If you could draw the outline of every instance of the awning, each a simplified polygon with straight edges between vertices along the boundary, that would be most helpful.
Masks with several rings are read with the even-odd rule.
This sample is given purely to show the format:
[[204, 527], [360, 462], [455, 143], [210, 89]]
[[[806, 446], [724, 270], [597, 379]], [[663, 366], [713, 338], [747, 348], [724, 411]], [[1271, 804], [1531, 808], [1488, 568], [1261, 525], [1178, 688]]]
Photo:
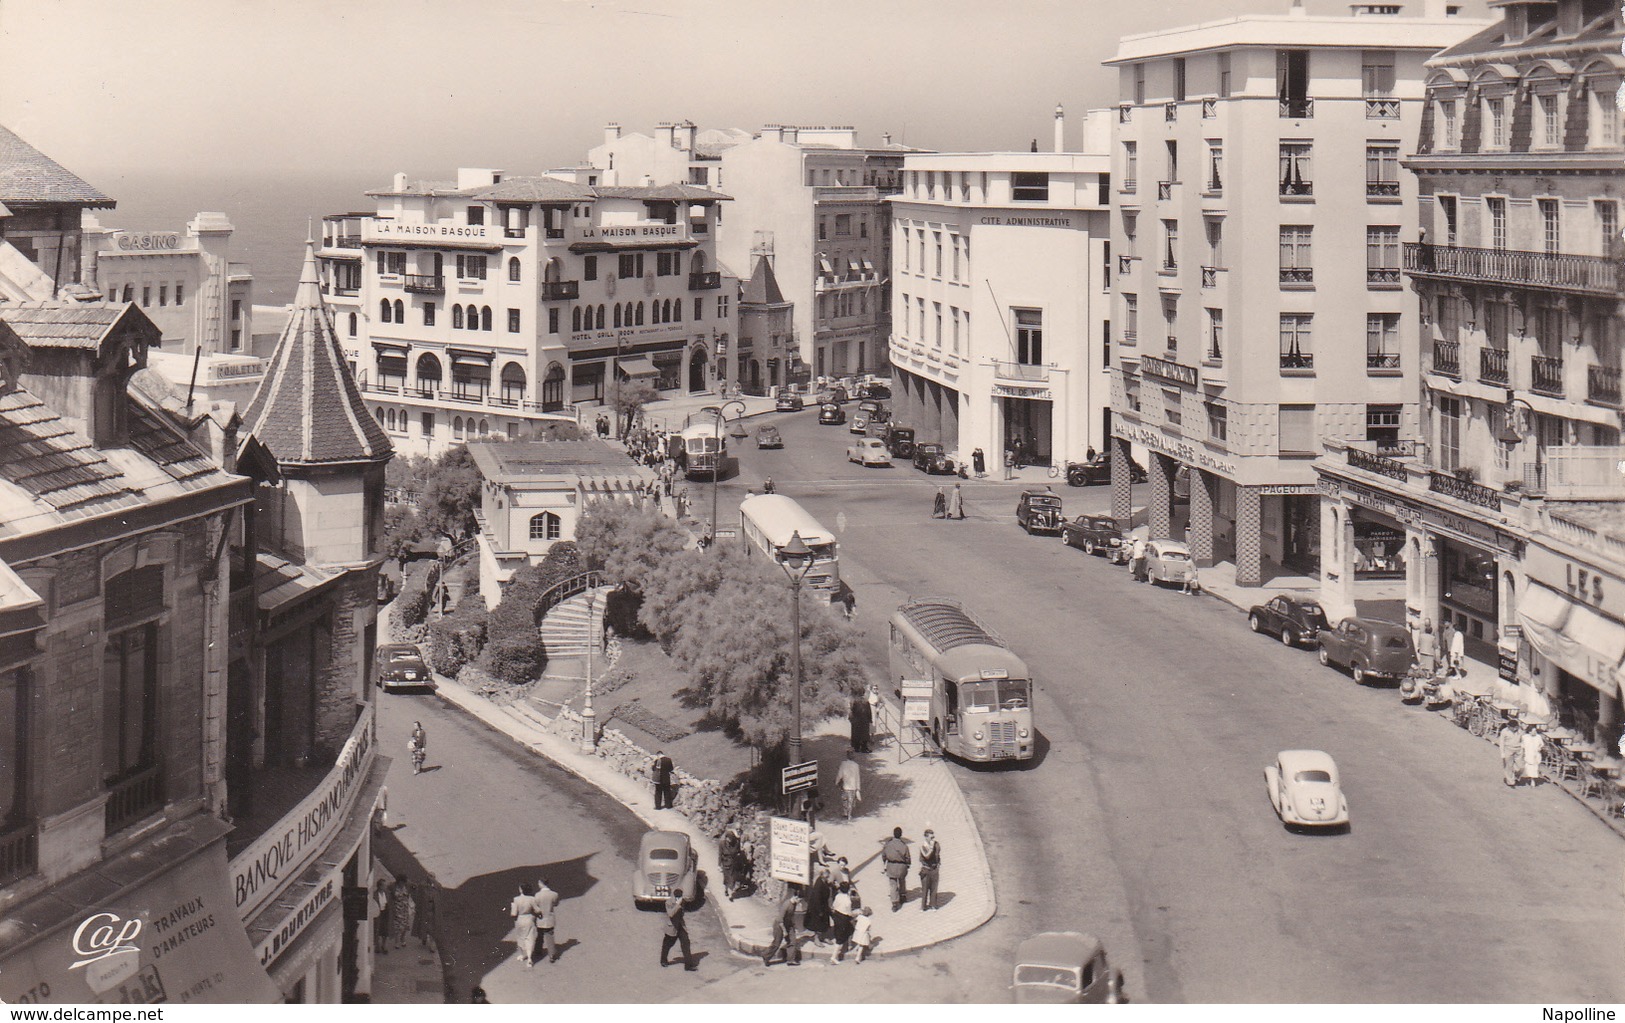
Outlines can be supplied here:
[[621, 358], [618, 362], [619, 372], [624, 376], [631, 378], [658, 375], [658, 371], [648, 358], [639, 356]]
[[1625, 656], [1625, 625], [1604, 616], [1555, 591], [1532, 582], [1519, 603], [1519, 611], [1524, 627], [1524, 635], [1537, 652], [1569, 673], [1611, 696], [1617, 696], [1621, 690], [1616, 672]]
[[[49, 914], [53, 924], [42, 936], [0, 960], [0, 1000], [12, 1003], [281, 1003], [282, 995], [256, 960], [228, 889], [223, 824], [208, 819], [90, 868], [35, 902], [9, 912], [8, 924], [26, 930], [35, 909]], [[104, 927], [118, 940], [89, 947], [78, 932], [88, 924], [87, 934]], [[215, 838], [202, 849], [186, 849], [194, 840], [213, 834]], [[173, 864], [155, 875], [148, 873], [155, 864]]]
[[404, 357], [410, 349], [410, 343], [401, 342], [373, 340], [371, 343], [373, 348], [382, 355], [396, 355]]
[[488, 366], [494, 361], [495, 353], [491, 351], [448, 348], [448, 353], [455, 364], [470, 364]]
[[1553, 631], [1560, 631], [1574, 604], [1565, 596], [1544, 586], [1531, 583], [1519, 603], [1519, 612], [1525, 618]]
[[819, 254], [818, 259], [823, 274], [827, 276], [834, 276], [834, 271], [832, 265], [828, 259], [824, 254]]

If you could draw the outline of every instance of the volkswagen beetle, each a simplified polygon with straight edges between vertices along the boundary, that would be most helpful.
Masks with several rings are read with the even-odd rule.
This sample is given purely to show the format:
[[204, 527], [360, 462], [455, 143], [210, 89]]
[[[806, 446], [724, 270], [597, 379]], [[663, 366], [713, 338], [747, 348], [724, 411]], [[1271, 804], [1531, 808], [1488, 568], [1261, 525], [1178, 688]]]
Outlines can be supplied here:
[[820, 408], [818, 419], [820, 425], [840, 425], [847, 420], [844, 412], [836, 403], [823, 403]]
[[1338, 771], [1332, 757], [1322, 751], [1304, 750], [1286, 750], [1279, 753], [1275, 761], [1265, 768], [1269, 799], [1284, 825], [1311, 827], [1340, 827], [1350, 824], [1348, 803], [1341, 790]]
[[632, 890], [635, 907], [660, 906], [676, 889], [684, 892], [684, 902], [694, 902], [699, 896], [696, 854], [688, 835], [680, 832], [655, 830], [645, 833], [641, 839], [637, 866], [632, 876]]

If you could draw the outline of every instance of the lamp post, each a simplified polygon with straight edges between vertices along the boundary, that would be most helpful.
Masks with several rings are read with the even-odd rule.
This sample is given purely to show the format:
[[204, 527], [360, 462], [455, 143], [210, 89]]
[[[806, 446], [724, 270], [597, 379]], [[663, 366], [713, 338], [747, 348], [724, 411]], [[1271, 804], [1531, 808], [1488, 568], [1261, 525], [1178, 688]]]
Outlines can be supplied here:
[[[734, 399], [712, 408], [718, 419], [719, 448], [712, 472], [711, 533], [713, 547], [715, 543], [717, 527], [719, 482], [722, 469], [721, 427], [726, 421], [726, 410], [734, 404], [740, 405], [740, 416], [744, 414], [748, 408], [742, 400]], [[737, 433], [729, 434], [738, 438], [746, 437], [745, 429], [736, 423]]]
[[596, 748], [596, 714], [592, 702], [592, 650], [596, 642], [592, 626], [596, 594], [589, 590], [587, 604], [588, 615], [587, 619], [588, 633], [586, 662], [586, 678], [583, 709], [581, 714], [582, 720], [582, 731], [579, 750], [584, 753], [594, 753]]
[[802, 583], [813, 565], [813, 553], [796, 530], [781, 552], [783, 569], [790, 581], [792, 590], [792, 668], [793, 684], [792, 703], [793, 725], [789, 743], [789, 761], [791, 765], [800, 763], [802, 752], [801, 695], [803, 680], [799, 602], [799, 595]]

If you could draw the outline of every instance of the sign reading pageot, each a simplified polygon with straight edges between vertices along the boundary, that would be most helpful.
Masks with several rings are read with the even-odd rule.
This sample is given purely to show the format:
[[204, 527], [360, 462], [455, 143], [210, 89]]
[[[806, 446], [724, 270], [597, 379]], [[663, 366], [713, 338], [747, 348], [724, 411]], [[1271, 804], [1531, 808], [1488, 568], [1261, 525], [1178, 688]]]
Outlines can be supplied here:
[[300, 873], [346, 823], [374, 755], [374, 708], [369, 705], [352, 731], [335, 764], [317, 788], [281, 820], [230, 862], [232, 890], [241, 919], [246, 921], [280, 889], [284, 881]]
[[773, 878], [784, 882], [804, 884], [810, 883], [810, 825], [803, 820], [775, 817], [770, 820], [770, 871]]

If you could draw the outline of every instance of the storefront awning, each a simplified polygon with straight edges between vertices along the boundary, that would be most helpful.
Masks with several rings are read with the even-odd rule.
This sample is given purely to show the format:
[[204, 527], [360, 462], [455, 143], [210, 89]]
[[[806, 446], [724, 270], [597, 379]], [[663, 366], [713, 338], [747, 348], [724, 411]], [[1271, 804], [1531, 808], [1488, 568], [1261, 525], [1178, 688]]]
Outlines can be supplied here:
[[658, 375], [658, 371], [648, 358], [640, 356], [621, 358], [618, 362], [619, 372], [626, 377], [632, 378]]
[[1625, 656], [1625, 626], [1538, 583], [1531, 583], [1518, 606], [1525, 636], [1538, 653], [1572, 675], [1594, 686], [1607, 695], [1618, 696], [1620, 688], [1616, 672]]
[[488, 367], [494, 360], [494, 352], [451, 348], [447, 350], [455, 365], [471, 365]]
[[405, 342], [381, 341], [375, 340], [370, 343], [374, 349], [382, 356], [398, 356], [403, 357], [409, 352], [410, 344]]
[[1554, 631], [1561, 631], [1573, 604], [1567, 597], [1541, 585], [1530, 584], [1519, 604], [1520, 614], [1527, 620]]

